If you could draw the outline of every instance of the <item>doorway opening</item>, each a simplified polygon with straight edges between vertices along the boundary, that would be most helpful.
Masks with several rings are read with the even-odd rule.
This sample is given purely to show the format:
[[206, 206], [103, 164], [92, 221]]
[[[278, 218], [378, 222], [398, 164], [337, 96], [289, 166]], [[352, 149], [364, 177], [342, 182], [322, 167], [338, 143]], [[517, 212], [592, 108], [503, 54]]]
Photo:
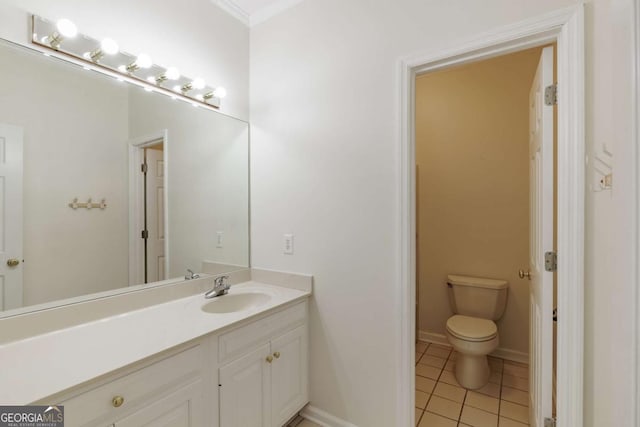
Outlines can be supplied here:
[[167, 209], [167, 132], [161, 132], [156, 135], [137, 138], [130, 143], [130, 279], [130, 285], [150, 283], [165, 280], [168, 262]]
[[[556, 104], [544, 102], [544, 88], [555, 84], [554, 59], [555, 45], [532, 48], [416, 76], [415, 88], [416, 194], [416, 423], [425, 426], [453, 421], [469, 425], [536, 424], [542, 413], [552, 414], [552, 367], [555, 351], [552, 330], [554, 272], [541, 271], [542, 248], [555, 251], [554, 158]], [[530, 317], [530, 313], [548, 313], [547, 317]], [[530, 350], [541, 346], [539, 353]]]
[[[416, 76], [555, 43], [557, 47], [558, 142], [557, 147], [557, 307], [558, 313], [557, 334], [557, 371], [556, 414], [557, 426], [582, 425], [583, 403], [583, 330], [584, 224], [585, 152], [584, 129], [584, 11], [582, 5], [576, 5], [521, 22], [508, 25], [453, 44], [445, 48], [402, 60], [399, 73], [401, 130], [400, 139], [400, 220], [398, 225], [400, 233], [399, 261], [400, 269], [398, 302], [401, 309], [399, 343], [401, 358], [399, 365], [398, 400], [401, 409], [398, 425], [416, 425], [415, 401], [416, 279], [416, 221], [415, 94]], [[530, 421], [541, 426], [555, 415], [549, 411]]]

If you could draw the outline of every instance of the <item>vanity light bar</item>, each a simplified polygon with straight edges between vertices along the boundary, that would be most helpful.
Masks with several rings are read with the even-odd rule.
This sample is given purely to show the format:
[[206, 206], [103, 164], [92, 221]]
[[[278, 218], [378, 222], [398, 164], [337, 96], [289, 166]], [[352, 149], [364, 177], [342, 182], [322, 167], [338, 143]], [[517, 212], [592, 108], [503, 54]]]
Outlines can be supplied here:
[[154, 64], [148, 54], [141, 53], [134, 55], [121, 51], [118, 45], [114, 40], [107, 38], [100, 41], [79, 33], [75, 25], [67, 19], [62, 19], [54, 23], [36, 15], [32, 15], [32, 32], [31, 43], [44, 49], [43, 54], [50, 56], [52, 51], [54, 55], [62, 59], [69, 59], [87, 69], [96, 69], [111, 75], [119, 80], [126, 81], [142, 86], [148, 91], [155, 91], [169, 96], [175, 99], [180, 99], [190, 102], [195, 106], [205, 106], [210, 108], [219, 109], [221, 101], [226, 95], [226, 90], [221, 87], [214, 88], [206, 85], [203, 79], [199, 78], [192, 79], [181, 75], [176, 67], [164, 67]]

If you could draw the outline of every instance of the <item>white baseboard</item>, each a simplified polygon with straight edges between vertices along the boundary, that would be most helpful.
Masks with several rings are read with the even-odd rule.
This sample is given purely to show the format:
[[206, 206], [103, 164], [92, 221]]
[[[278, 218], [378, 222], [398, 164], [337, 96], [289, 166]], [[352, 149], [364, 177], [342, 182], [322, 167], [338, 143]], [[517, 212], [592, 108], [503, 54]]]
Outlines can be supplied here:
[[[507, 360], [529, 364], [529, 355], [527, 353], [505, 348], [498, 348], [490, 355]], [[425, 342], [443, 345], [451, 347], [445, 335], [441, 334], [422, 331], [419, 331], [418, 335], [420, 340]]]
[[299, 413], [302, 417], [319, 425], [323, 427], [358, 427], [353, 424], [336, 417], [316, 407], [308, 405]]

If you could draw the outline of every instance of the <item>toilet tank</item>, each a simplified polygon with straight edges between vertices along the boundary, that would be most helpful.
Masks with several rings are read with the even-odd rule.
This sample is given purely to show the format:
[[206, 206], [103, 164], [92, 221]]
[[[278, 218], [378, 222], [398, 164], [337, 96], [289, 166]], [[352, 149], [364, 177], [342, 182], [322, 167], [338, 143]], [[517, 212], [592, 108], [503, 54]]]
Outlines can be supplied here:
[[508, 282], [504, 280], [454, 275], [447, 275], [447, 283], [450, 303], [454, 314], [466, 315], [495, 321], [501, 318], [505, 310], [507, 298], [508, 286]]

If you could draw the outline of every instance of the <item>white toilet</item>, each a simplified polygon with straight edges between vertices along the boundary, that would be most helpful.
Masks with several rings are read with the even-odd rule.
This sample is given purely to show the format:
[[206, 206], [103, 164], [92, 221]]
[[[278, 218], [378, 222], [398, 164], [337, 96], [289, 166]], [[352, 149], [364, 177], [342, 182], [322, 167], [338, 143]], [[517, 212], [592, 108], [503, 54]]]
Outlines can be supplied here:
[[454, 315], [447, 320], [446, 327], [446, 335], [449, 342], [458, 353], [455, 364], [455, 374], [459, 384], [468, 389], [478, 389], [487, 384], [490, 374], [487, 355], [496, 349], [499, 343], [497, 326], [494, 322], [502, 317], [506, 306], [508, 287], [508, 281], [455, 275], [449, 275], [447, 282], [450, 301]]

